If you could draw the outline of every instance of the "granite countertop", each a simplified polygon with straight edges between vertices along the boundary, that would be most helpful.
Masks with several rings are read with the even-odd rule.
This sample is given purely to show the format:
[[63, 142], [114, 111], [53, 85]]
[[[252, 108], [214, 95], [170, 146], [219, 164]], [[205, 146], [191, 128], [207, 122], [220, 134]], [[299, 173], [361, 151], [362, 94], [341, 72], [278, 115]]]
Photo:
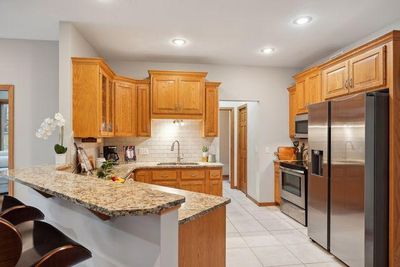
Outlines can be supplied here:
[[163, 169], [167, 169], [169, 168], [174, 169], [191, 168], [189, 169], [196, 168], [212, 168], [223, 167], [223, 163], [215, 163], [197, 162], [196, 164], [190, 165], [160, 165], [159, 166], [157, 162], [134, 162], [130, 163], [123, 163], [114, 166], [113, 173], [116, 176], [120, 177], [125, 178], [131, 174], [134, 170], [141, 169], [157, 169], [155, 168]]
[[[29, 168], [4, 171], [0, 172], [0, 175], [37, 190], [75, 203], [93, 211], [112, 217], [131, 215], [135, 215], [158, 214], [165, 210], [181, 205], [178, 211], [179, 215], [179, 223], [185, 223], [206, 214], [211, 211], [230, 202], [228, 198], [214, 196], [205, 194], [170, 188], [144, 183], [136, 182], [131, 180], [123, 184], [101, 179], [91, 176], [85, 176], [76, 174], [66, 171], [57, 171], [54, 166], [38, 166]], [[128, 166], [118, 166], [130, 171], [142, 167], [139, 162], [140, 167], [129, 164], [123, 164]], [[147, 163], [142, 166], [145, 168], [155, 167]]]

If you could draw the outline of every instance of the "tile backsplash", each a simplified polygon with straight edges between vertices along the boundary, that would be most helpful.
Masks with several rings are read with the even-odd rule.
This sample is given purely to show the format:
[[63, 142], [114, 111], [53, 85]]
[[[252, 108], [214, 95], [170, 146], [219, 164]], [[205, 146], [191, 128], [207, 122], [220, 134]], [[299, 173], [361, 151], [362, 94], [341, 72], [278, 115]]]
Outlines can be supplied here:
[[[123, 157], [123, 146], [130, 145], [136, 145], [137, 162], [161, 162], [176, 161], [177, 153], [177, 146], [175, 146], [175, 151], [170, 151], [172, 143], [176, 140], [180, 141], [181, 153], [184, 159], [182, 161], [201, 161], [202, 153], [201, 149], [203, 145], [210, 147], [210, 153], [216, 153], [216, 144], [214, 144], [214, 138], [202, 138], [202, 121], [198, 120], [184, 120], [184, 125], [181, 126], [173, 123], [173, 120], [152, 120], [152, 135], [150, 138], [134, 137], [126, 137], [104, 138], [102, 143], [105, 145], [117, 145], [121, 160]], [[138, 152], [146, 152], [147, 149], [149, 154], [142, 154]]]

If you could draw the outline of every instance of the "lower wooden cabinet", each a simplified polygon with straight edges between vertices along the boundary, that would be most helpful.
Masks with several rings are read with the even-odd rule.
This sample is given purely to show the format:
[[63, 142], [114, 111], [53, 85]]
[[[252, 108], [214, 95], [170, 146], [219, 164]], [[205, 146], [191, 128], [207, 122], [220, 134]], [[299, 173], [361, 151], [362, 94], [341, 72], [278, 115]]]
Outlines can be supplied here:
[[275, 161], [274, 164], [274, 195], [275, 203], [280, 205], [281, 200], [280, 191], [280, 166], [279, 162]]
[[136, 181], [154, 184], [163, 186], [172, 187], [185, 190], [202, 193], [210, 194], [218, 196], [222, 196], [222, 168], [195, 168], [191, 169], [185, 168], [179, 168], [173, 169], [169, 168], [167, 169], [142, 169], [136, 170], [134, 176]]

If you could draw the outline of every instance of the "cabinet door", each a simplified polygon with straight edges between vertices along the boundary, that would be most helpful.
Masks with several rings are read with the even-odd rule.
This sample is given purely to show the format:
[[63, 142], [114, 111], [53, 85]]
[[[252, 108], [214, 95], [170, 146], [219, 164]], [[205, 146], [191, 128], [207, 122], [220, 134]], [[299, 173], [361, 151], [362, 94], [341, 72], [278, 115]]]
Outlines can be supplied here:
[[217, 137], [218, 135], [218, 127], [219, 127], [218, 123], [219, 107], [218, 90], [217, 86], [207, 86], [205, 90], [205, 95], [206, 93], [205, 99], [206, 105], [204, 118], [203, 125], [203, 136], [206, 137]]
[[108, 75], [102, 71], [100, 71], [100, 109], [100, 135], [105, 137], [113, 135], [113, 117], [112, 119], [113, 113], [113, 90], [112, 81]]
[[155, 170], [153, 171], [152, 172], [152, 182], [159, 181], [177, 181], [177, 171], [175, 170]]
[[152, 136], [151, 135], [151, 128], [150, 105], [150, 93], [149, 84], [137, 84], [137, 113], [138, 111], [137, 118], [137, 136], [146, 137]]
[[222, 196], [222, 181], [220, 180], [210, 180], [210, 189], [209, 194], [217, 196]]
[[153, 103], [152, 109], [153, 113], [158, 114], [174, 114], [178, 112], [178, 78], [175, 76], [171, 76], [161, 75], [159, 76], [154, 76], [152, 79], [152, 105]]
[[364, 53], [354, 57], [349, 60], [350, 70], [350, 78], [349, 82], [350, 92], [354, 92], [363, 91], [384, 86], [386, 82], [385, 70], [386, 54], [386, 46], [382, 46], [368, 51]]
[[348, 89], [348, 79], [349, 75], [348, 70], [348, 61], [344, 61], [322, 71], [322, 90], [325, 99], [348, 94], [349, 90]]
[[307, 78], [307, 86], [306, 90], [308, 91], [308, 101], [307, 105], [313, 104], [317, 103], [322, 102], [322, 98], [320, 82], [320, 77], [319, 73], [311, 75]]
[[204, 83], [203, 79], [197, 78], [190, 78], [183, 77], [179, 78], [178, 101], [178, 112], [181, 114], [196, 114], [200, 115], [203, 114], [204, 92]]
[[135, 181], [147, 183], [150, 183], [151, 181], [151, 173], [150, 171], [142, 170], [137, 170], [139, 171], [135, 171]]
[[297, 102], [296, 100], [297, 106], [297, 114], [305, 113], [307, 112], [306, 107], [306, 103], [305, 96], [306, 98], [305, 91], [306, 87], [305, 86], [305, 80], [300, 80], [302, 81], [296, 81], [296, 94]]
[[280, 204], [281, 200], [280, 191], [280, 175], [279, 162], [274, 162], [274, 197], [275, 203]]
[[136, 136], [136, 131], [137, 109], [136, 89], [134, 84], [126, 82], [116, 81], [115, 84], [115, 136]]
[[180, 189], [196, 192], [201, 193], [205, 193], [206, 186], [205, 185], [205, 179], [201, 179], [201, 180], [181, 181], [180, 185]]
[[182, 170], [181, 173], [181, 180], [205, 180], [206, 178], [205, 171], [201, 169], [197, 170], [197, 169], [195, 170]]
[[288, 88], [289, 96], [289, 136], [292, 138], [294, 138], [295, 132], [295, 117], [297, 113], [297, 105], [296, 100], [297, 102], [296, 91], [296, 87], [294, 86], [290, 88]]

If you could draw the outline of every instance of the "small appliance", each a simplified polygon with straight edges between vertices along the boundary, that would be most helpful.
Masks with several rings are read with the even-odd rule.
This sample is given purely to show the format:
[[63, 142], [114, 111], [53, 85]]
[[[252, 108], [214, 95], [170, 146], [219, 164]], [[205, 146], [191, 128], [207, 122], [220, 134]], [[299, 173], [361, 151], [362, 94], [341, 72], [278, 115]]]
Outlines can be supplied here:
[[111, 161], [115, 164], [118, 164], [119, 159], [117, 147], [115, 146], [104, 146], [103, 150], [104, 156], [106, 160]]
[[308, 114], [303, 114], [299, 115], [296, 115], [295, 120], [295, 138], [304, 138], [304, 139], [308, 138]]

